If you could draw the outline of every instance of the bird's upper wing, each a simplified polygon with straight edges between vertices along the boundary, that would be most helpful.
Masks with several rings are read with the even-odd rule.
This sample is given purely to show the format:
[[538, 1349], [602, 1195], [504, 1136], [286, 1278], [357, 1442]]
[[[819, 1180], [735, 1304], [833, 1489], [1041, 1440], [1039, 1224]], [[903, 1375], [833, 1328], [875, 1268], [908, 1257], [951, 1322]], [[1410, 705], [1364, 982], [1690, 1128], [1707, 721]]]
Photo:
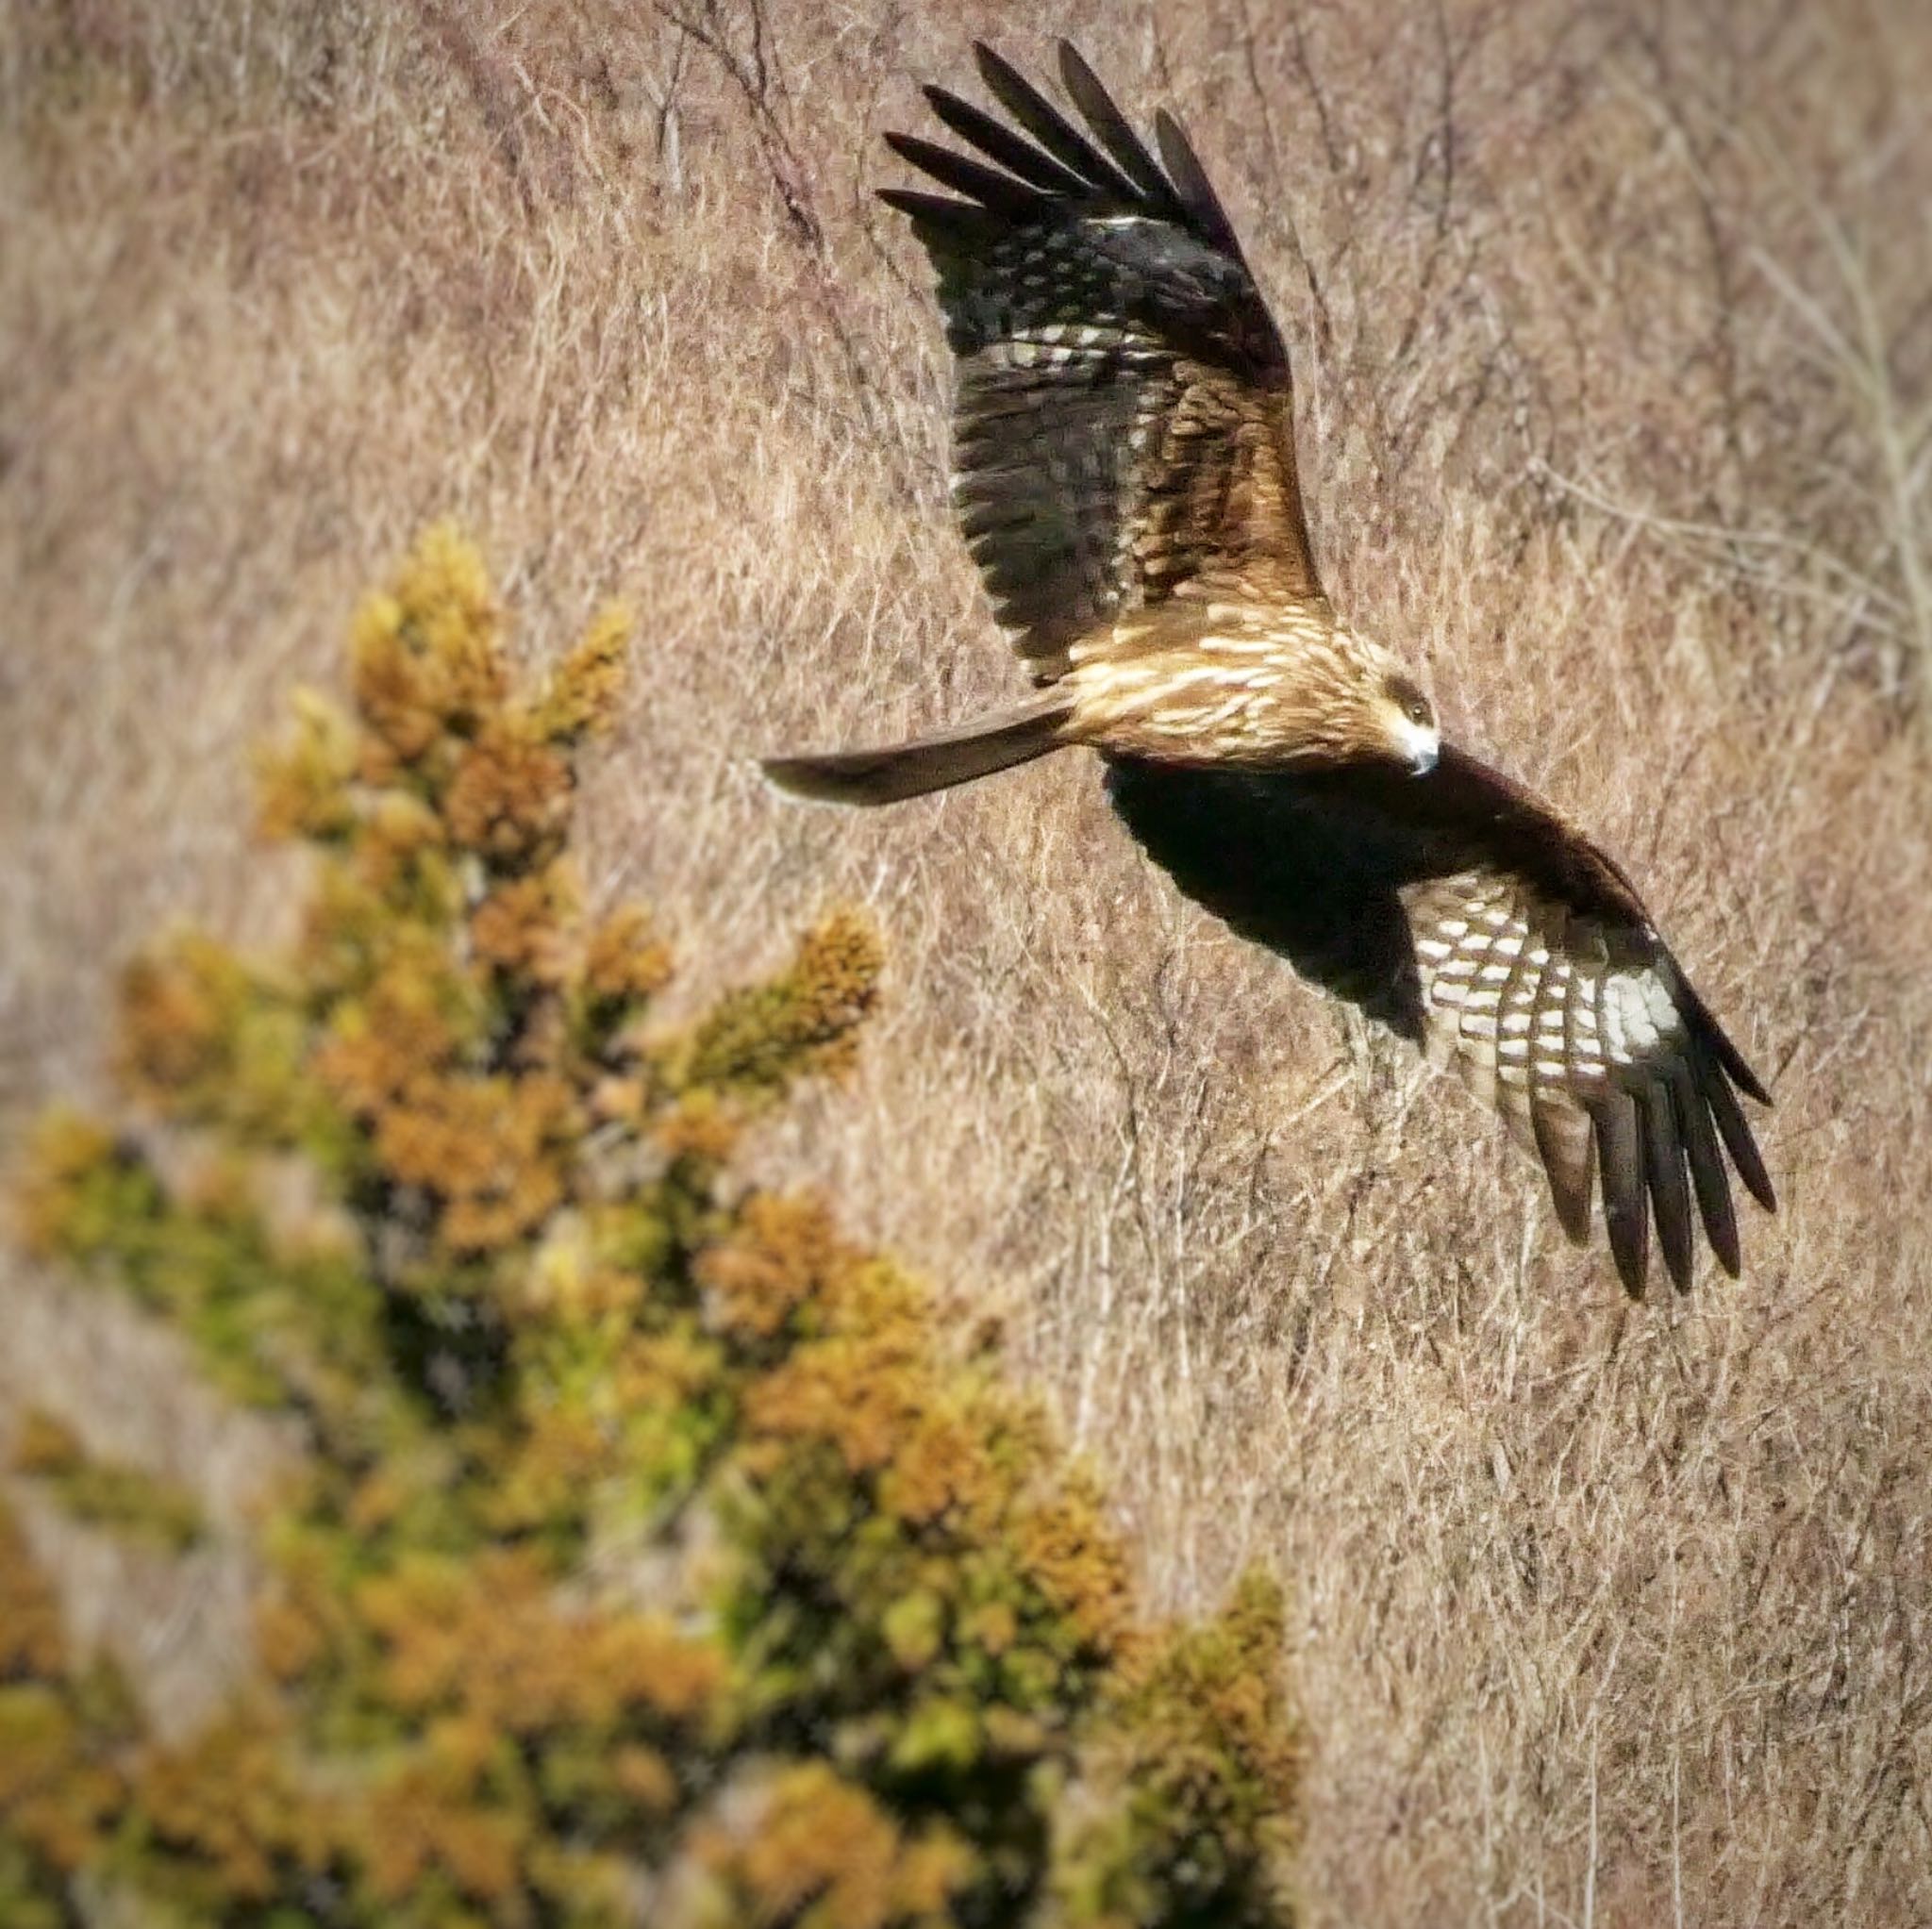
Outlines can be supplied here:
[[1457, 1070], [1541, 1156], [1560, 1222], [1574, 1241], [1588, 1239], [1593, 1189], [1600, 1184], [1610, 1245], [1625, 1289], [1641, 1293], [1653, 1226], [1673, 1281], [1688, 1286], [1694, 1250], [1693, 1208], [1721, 1264], [1735, 1275], [1740, 1259], [1729, 1170], [1768, 1210], [1775, 1198], [1737, 1092], [1768, 1104], [1767, 1093], [1688, 980], [1619, 866], [1546, 804], [1453, 746], [1424, 778], [1367, 770], [1321, 779], [1276, 780], [1119, 766], [1111, 778], [1116, 807], [1181, 886], [1246, 934], [1288, 954], [1300, 968], [1424, 1045], [1433, 1061]]
[[1296, 479], [1289, 358], [1218, 199], [1178, 123], [1163, 111], [1155, 122], [1158, 161], [1072, 46], [1061, 43], [1061, 78], [1086, 131], [989, 48], [975, 46], [980, 73], [1008, 121], [936, 87], [925, 91], [939, 118], [984, 159], [907, 135], [888, 135], [891, 147], [953, 193], [882, 190], [882, 199], [908, 214], [931, 258], [958, 372], [954, 491], [962, 527], [1003, 622], [1042, 681], [1060, 673], [1069, 643], [1116, 613], [1157, 603], [1191, 584], [1241, 577], [1255, 592], [1289, 601], [1320, 599]]

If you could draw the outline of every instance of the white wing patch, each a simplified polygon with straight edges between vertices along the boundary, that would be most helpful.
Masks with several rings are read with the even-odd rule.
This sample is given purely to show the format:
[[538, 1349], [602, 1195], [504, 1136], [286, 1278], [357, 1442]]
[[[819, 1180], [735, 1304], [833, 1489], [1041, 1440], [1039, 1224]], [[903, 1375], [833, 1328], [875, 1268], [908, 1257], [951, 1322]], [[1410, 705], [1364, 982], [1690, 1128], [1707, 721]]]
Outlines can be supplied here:
[[1678, 1016], [1666, 986], [1655, 972], [1614, 973], [1604, 980], [1601, 992], [1602, 1026], [1605, 1048], [1615, 1062], [1625, 1066], [1656, 1052], [1662, 1042], [1679, 1031]]

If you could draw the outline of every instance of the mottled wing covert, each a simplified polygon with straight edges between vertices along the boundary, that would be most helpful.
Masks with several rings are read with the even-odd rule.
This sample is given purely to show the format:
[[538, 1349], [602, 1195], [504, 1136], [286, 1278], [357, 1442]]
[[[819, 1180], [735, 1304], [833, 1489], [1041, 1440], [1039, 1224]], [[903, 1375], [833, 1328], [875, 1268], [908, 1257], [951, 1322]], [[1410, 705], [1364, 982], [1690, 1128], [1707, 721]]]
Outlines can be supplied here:
[[978, 158], [907, 135], [887, 136], [895, 151], [952, 192], [882, 190], [882, 199], [908, 214], [932, 260], [958, 373], [954, 491], [962, 527], [1003, 622], [1041, 681], [1061, 673], [1068, 644], [1117, 613], [1158, 603], [1189, 584], [1243, 577], [1254, 592], [1291, 602], [1320, 600], [1296, 479], [1289, 359], [1218, 200], [1178, 124], [1163, 112], [1156, 121], [1157, 160], [1073, 48], [1061, 44], [1061, 77], [1085, 130], [988, 47], [975, 47], [981, 76], [1008, 119], [1004, 121], [937, 87], [925, 91], [937, 115]]
[[1440, 818], [1432, 844], [1439, 862], [1466, 859], [1466, 868], [1420, 879], [1401, 890], [1414, 943], [1425, 1046], [1434, 1062], [1456, 1068], [1541, 1156], [1563, 1228], [1579, 1244], [1588, 1237], [1593, 1182], [1600, 1185], [1608, 1236], [1621, 1279], [1633, 1295], [1643, 1289], [1653, 1220], [1668, 1272], [1680, 1289], [1689, 1286], [1694, 1247], [1692, 1200], [1717, 1258], [1735, 1276], [1740, 1256], [1726, 1159], [1767, 1210], [1775, 1198], [1734, 1089], [1768, 1104], [1768, 1095], [1691, 987], [1616, 864], [1529, 793], [1465, 755], [1450, 751], [1429, 785]]

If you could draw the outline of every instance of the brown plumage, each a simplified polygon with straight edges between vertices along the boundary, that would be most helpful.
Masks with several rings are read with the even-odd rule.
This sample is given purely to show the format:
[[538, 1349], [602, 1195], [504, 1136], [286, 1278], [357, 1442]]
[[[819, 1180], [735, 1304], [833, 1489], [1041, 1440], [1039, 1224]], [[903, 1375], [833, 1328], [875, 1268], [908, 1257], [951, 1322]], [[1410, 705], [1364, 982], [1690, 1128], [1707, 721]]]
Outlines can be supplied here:
[[1156, 115], [1156, 159], [1072, 47], [1061, 46], [1061, 78], [1085, 130], [993, 52], [977, 47], [979, 70], [1007, 121], [935, 87], [925, 91], [938, 118], [976, 155], [896, 134], [889, 144], [949, 192], [886, 190], [930, 254], [957, 368], [954, 501], [999, 617], [1041, 689], [1010, 712], [907, 745], [769, 760], [773, 779], [805, 795], [867, 805], [918, 796], [1077, 743], [1102, 753], [1114, 808], [1185, 892], [1461, 1073], [1541, 1156], [1565, 1232], [1583, 1241], [1599, 1185], [1612, 1252], [1626, 1289], [1642, 1291], [1653, 1223], [1671, 1277], [1689, 1285], [1696, 1220], [1727, 1272], [1740, 1264], [1730, 1172], [1770, 1210], [1774, 1195], [1735, 1092], [1768, 1097], [1682, 973], [1618, 865], [1548, 806], [1440, 738], [1426, 699], [1391, 654], [1340, 623], [1314, 572], [1297, 479], [1288, 355], [1207, 175], [1177, 122]]

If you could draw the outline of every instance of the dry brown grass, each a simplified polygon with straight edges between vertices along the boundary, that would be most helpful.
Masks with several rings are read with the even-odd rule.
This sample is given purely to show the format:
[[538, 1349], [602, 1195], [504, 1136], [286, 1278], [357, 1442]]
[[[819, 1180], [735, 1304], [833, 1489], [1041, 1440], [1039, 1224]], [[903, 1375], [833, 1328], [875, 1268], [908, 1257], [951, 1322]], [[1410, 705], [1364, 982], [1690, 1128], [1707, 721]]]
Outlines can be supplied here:
[[[246, 752], [294, 676], [329, 676], [350, 602], [425, 518], [449, 511], [479, 532], [539, 644], [613, 590], [636, 599], [648, 674], [589, 805], [602, 889], [643, 893], [725, 970], [832, 897], [871, 903], [892, 944], [893, 999], [858, 1083], [767, 1156], [836, 1189], [847, 1219], [958, 1287], [960, 1320], [992, 1318], [1111, 1475], [1167, 1599], [1211, 1598], [1245, 1557], [1276, 1560], [1297, 1592], [1297, 1676], [1317, 1744], [1307, 1882], [1316, 1921], [1741, 1923], [1932, 1921], [1932, 1239], [1927, 1239], [1932, 629], [1925, 507], [1932, 35], [1918, 6], [1449, 6], [1046, 9], [772, 7], [767, 42], [723, 0], [390, 8], [69, 0], [0, 26], [0, 1054], [9, 1133], [48, 1095], [92, 1088], [113, 961], [171, 915], [265, 927], [285, 895], [243, 839]], [[864, 188], [885, 176], [876, 129], [917, 122], [916, 77], [964, 81], [971, 31], [1036, 61], [1041, 25], [1075, 33], [1129, 100], [1174, 99], [1216, 169], [1294, 340], [1316, 540], [1343, 607], [1426, 664], [1451, 728], [1556, 794], [1633, 863], [1680, 951], [1779, 1094], [1765, 1141], [1785, 1210], [1747, 1225], [1747, 1278], [1627, 1309], [1607, 1261], [1564, 1247], [1527, 1172], [1470, 1103], [1179, 902], [1108, 818], [1089, 763], [1060, 758], [967, 793], [864, 819], [784, 806], [747, 765], [754, 747], [890, 735], [1017, 687], [943, 507], [943, 358], [918, 261]], [[0, 1376], [120, 1447], [233, 1486], [259, 1452], [107, 1308], [15, 1279]], [[177, 1655], [215, 1582], [141, 1639]], [[80, 1605], [117, 1583], [99, 1564], [69, 1572]]]

